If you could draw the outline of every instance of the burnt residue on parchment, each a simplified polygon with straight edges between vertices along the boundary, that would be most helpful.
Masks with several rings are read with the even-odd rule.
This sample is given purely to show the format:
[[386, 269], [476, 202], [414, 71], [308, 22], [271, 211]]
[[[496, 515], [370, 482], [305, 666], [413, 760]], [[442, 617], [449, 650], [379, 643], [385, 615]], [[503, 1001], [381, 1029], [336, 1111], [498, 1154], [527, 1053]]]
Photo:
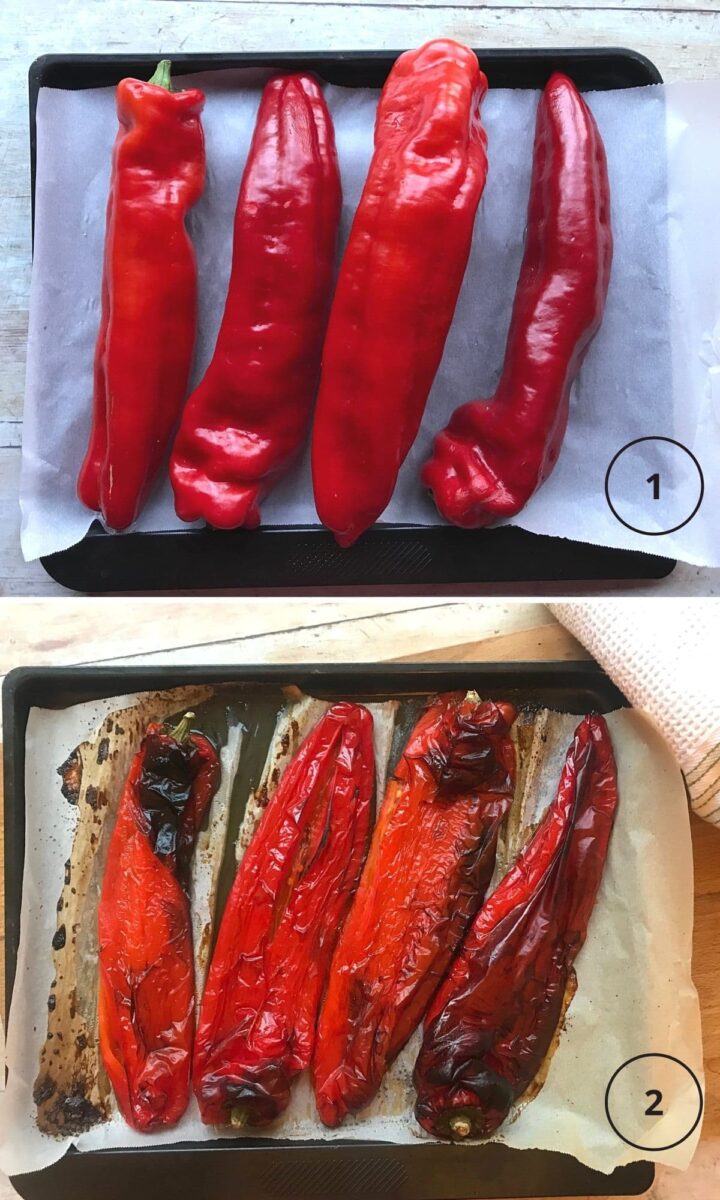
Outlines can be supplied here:
[[108, 846], [115, 819], [118, 800], [134, 753], [139, 747], [149, 720], [161, 720], [177, 709], [200, 702], [212, 694], [210, 686], [145, 694], [137, 705], [108, 716], [94, 739], [73, 749], [59, 770], [62, 795], [78, 807], [77, 823], [70, 857], [65, 864], [62, 890], [57, 901], [57, 924], [47, 949], [53, 960], [53, 980], [47, 1000], [47, 1027], [39, 1056], [39, 1067], [33, 1090], [38, 1128], [53, 1136], [76, 1136], [111, 1116], [111, 1090], [100, 1059], [97, 1022], [98, 966], [97, 911]]

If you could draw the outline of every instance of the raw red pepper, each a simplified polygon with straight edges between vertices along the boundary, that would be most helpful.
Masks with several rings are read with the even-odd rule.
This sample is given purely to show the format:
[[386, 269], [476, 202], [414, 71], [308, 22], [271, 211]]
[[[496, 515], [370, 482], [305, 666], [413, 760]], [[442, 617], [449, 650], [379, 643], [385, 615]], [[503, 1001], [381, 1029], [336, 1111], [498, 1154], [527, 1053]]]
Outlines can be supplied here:
[[285, 771], [240, 864], [224, 912], [201, 1006], [195, 1045], [193, 1083], [204, 1123], [263, 1126], [276, 1118], [289, 1103], [292, 1079], [309, 1064], [315, 1038], [317, 1012], [337, 934], [350, 902], [367, 848], [375, 777], [371, 714], [364, 706], [338, 702], [321, 718]]
[[538, 108], [525, 250], [517, 287], [502, 374], [495, 395], [489, 400], [476, 400], [457, 408], [445, 430], [436, 437], [432, 456], [422, 471], [422, 481], [432, 490], [439, 512], [455, 525], [475, 529], [518, 513], [554, 469], [566, 430], [571, 389], [588, 348], [601, 323], [608, 289], [613, 247], [610, 217], [610, 194], [605, 151], [593, 115], [571, 81], [556, 73], [545, 87]]
[[305, 440], [319, 372], [321, 348], [332, 284], [341, 192], [332, 121], [319, 85], [310, 75], [300, 74], [272, 78], [264, 89], [236, 209], [232, 268], [224, 313], [211, 363], [185, 408], [169, 466], [178, 516], [188, 521], [200, 518], [219, 528], [256, 527], [260, 521], [259, 502], [291, 465]]
[[198, 199], [204, 186], [205, 162], [203, 135], [199, 115], [204, 105], [204, 94], [196, 89], [177, 92], [170, 91], [170, 63], [164, 60], [149, 83], [125, 78], [117, 87], [118, 136], [115, 143], [107, 214], [100, 325], [95, 354], [92, 427], [88, 449], [78, 477], [78, 496], [89, 509], [101, 512], [108, 527], [121, 531], [137, 518], [150, 490], [184, 399], [194, 350], [196, 319], [196, 267], [193, 249], [185, 227], [186, 212]]
[[604, 718], [591, 715], [579, 725], [567, 755], [556, 798], [535, 835], [476, 917], [448, 976], [437, 993], [426, 1018], [424, 1039], [415, 1070], [417, 1120], [429, 1132], [445, 1138], [488, 1137], [502, 1124], [515, 1100], [522, 1095], [536, 1076], [556, 1034], [575, 957], [583, 945], [602, 875], [618, 799], [616, 769], [610, 736]]
[[216, 750], [205, 736], [189, 731], [189, 713], [175, 730], [151, 723], [128, 773], [108, 851], [98, 915], [99, 947], [99, 1036], [102, 1059], [124, 1118], [141, 1132], [174, 1124], [184, 1113], [189, 1099], [194, 1016], [194, 967], [188, 895], [190, 861], [202, 820], [218, 784], [221, 771]]
[[511, 704], [482, 703], [475, 694], [452, 693], [435, 698], [416, 724], [386, 793], [358, 891], [334, 955], [328, 989], [320, 1015], [313, 1067], [316, 1101], [322, 1121], [336, 1127], [348, 1113], [364, 1107], [376, 1094], [386, 1069], [416, 1027], [481, 901], [493, 871], [499, 826], [513, 799], [516, 751], [509, 732], [516, 715]]
[[399, 470], [417, 434], [433, 379], [439, 366], [469, 254], [474, 218], [487, 176], [486, 137], [480, 123], [480, 105], [488, 84], [471, 49], [442, 38], [399, 57], [386, 81], [377, 110], [374, 154], [341, 266], [326, 337], [312, 444], [313, 481], [318, 515], [343, 547], [349, 545], [382, 514], [391, 498]]

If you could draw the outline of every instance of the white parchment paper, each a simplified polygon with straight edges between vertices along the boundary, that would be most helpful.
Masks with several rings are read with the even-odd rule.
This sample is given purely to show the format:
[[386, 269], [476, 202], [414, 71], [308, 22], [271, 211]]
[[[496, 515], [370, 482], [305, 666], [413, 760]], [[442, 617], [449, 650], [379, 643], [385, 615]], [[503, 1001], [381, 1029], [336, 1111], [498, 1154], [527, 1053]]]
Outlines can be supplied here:
[[[715, 210], [720, 188], [720, 82], [685, 83], [589, 94], [607, 148], [612, 192], [615, 255], [606, 315], [573, 393], [569, 427], [557, 469], [514, 522], [530, 531], [665, 554], [701, 565], [720, 565], [720, 475], [713, 469], [720, 455], [720, 227]], [[42, 89], [38, 101], [36, 210], [21, 491], [23, 553], [27, 560], [71, 546], [83, 536], [93, 518], [75, 497], [75, 483], [88, 436], [110, 153], [116, 130], [113, 89], [74, 91]], [[493, 90], [484, 101], [483, 117], [489, 136], [489, 176], [476, 224], [471, 258], [445, 352], [420, 431], [383, 520], [427, 525], [442, 521], [418, 479], [433, 438], [459, 403], [493, 393], [499, 376], [522, 248], [531, 163], [537, 92]], [[233, 214], [264, 75], [258, 71], [226, 71], [184, 79], [206, 90], [207, 187], [190, 220], [199, 265], [200, 319], [193, 383], [199, 380], [211, 356], [222, 311], [229, 272]], [[674, 437], [696, 454], [705, 471], [705, 499], [693, 521], [659, 537], [632, 531], [614, 517], [605, 500], [604, 475], [615, 454], [631, 440], [650, 436]], [[627, 523], [658, 533], [690, 515], [698, 488], [696, 472], [685, 455], [663, 442], [615, 476], [613, 497]], [[377, 92], [328, 86], [326, 93], [335, 124], [344, 195], [341, 240], [346, 238], [370, 159]], [[265, 524], [316, 524], [307, 454], [263, 504]], [[135, 528], [148, 531], [179, 528], [165, 474]], [[654, 501], [646, 477], [661, 468], [661, 499]]]
[[[690, 973], [692, 920], [692, 860], [687, 803], [681, 773], [655, 727], [640, 713], [622, 710], [608, 717], [619, 770], [620, 802], [604, 876], [585, 945], [576, 962], [578, 988], [543, 1091], [495, 1139], [512, 1146], [562, 1150], [607, 1173], [617, 1165], [647, 1157], [682, 1168], [689, 1164], [700, 1130], [672, 1150], [654, 1153], [635, 1150], [617, 1137], [606, 1120], [603, 1095], [613, 1070], [635, 1055], [656, 1052], [675, 1055], [703, 1079], [699, 1008]], [[99, 719], [128, 701], [124, 698], [56, 711], [32, 709], [27, 731], [26, 838], [20, 945], [8, 1037], [9, 1086], [0, 1100], [0, 1168], [11, 1175], [45, 1167], [58, 1159], [71, 1142], [42, 1135], [36, 1126], [32, 1090], [47, 1019], [46, 1000], [53, 970], [49, 948], [56, 921], [55, 904], [73, 837], [74, 810], [60, 797], [56, 767], [73, 745], [92, 735]], [[308, 1078], [298, 1080], [290, 1107], [275, 1128], [261, 1136], [297, 1139], [375, 1139], [409, 1144], [424, 1136], [413, 1120], [411, 1074], [418, 1047], [417, 1033], [388, 1073], [378, 1097], [361, 1116], [347, 1120], [340, 1130], [326, 1131], [316, 1117]], [[200, 1122], [194, 1101], [177, 1127], [152, 1137], [133, 1132], [118, 1115], [75, 1140], [80, 1150], [210, 1140], [219, 1136]], [[553, 798], [564, 754], [579, 718], [566, 716], [551, 744], [536, 799], [537, 811]], [[675, 1094], [667, 1112], [675, 1114], [675, 1104], [693, 1106], [692, 1084], [685, 1095]], [[653, 1127], [658, 1144], [666, 1144], [662, 1120]]]

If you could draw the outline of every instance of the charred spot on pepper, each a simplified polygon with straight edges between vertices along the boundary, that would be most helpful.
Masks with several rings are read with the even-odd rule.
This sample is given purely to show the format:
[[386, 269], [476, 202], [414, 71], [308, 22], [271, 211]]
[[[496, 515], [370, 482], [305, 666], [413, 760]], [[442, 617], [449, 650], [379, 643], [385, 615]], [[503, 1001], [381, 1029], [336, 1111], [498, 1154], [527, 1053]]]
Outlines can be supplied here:
[[66, 886], [70, 884], [71, 872], [71, 860], [67, 859], [64, 866], [64, 883]]
[[107, 760], [109, 753], [109, 746], [110, 748], [109, 738], [103, 737], [99, 742], [97, 754], [97, 764], [102, 765]]
[[161, 861], [167, 861], [179, 878], [185, 878], [193, 845], [185, 845], [178, 835], [183, 815], [192, 793], [192, 786], [200, 765], [198, 753], [192, 741], [180, 743], [165, 735], [147, 735], [143, 748], [143, 764], [137, 787], [138, 800], [149, 822], [150, 843], [154, 852]]
[[37, 1081], [33, 1090], [33, 1099], [36, 1105], [39, 1106], [46, 1103], [56, 1092], [56, 1084], [47, 1074]]
[[63, 949], [66, 943], [66, 929], [65, 924], [61, 924], [56, 931], [52, 939], [52, 948], [56, 951]]
[[93, 785], [89, 785], [86, 790], [85, 797], [87, 803], [94, 811], [97, 810], [98, 804], [98, 789]]
[[82, 779], [82, 759], [77, 746], [62, 764], [55, 771], [62, 778], [61, 793], [68, 802], [76, 806], [78, 802]]

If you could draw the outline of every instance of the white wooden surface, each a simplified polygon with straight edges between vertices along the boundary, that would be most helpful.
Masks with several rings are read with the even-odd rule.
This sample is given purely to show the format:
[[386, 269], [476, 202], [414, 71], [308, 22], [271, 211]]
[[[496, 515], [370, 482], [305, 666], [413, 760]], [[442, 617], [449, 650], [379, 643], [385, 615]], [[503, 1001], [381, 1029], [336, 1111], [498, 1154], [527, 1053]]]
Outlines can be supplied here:
[[[720, 73], [720, 0], [579, 0], [574, 4], [559, 0], [485, 0], [481, 3], [407, 3], [403, 0], [315, 3], [298, 0], [111, 0], [3, 0], [0, 15], [0, 595], [66, 594], [46, 576], [39, 564], [23, 564], [18, 542], [19, 516], [17, 501], [24, 383], [24, 365], [30, 262], [30, 220], [26, 74], [31, 61], [46, 52], [148, 52], [299, 49], [402, 48], [443, 33], [478, 47], [547, 46], [628, 46], [653, 58], [666, 80], [708, 77]], [[659, 594], [720, 593], [720, 572], [681, 567], [668, 580], [640, 590]]]

